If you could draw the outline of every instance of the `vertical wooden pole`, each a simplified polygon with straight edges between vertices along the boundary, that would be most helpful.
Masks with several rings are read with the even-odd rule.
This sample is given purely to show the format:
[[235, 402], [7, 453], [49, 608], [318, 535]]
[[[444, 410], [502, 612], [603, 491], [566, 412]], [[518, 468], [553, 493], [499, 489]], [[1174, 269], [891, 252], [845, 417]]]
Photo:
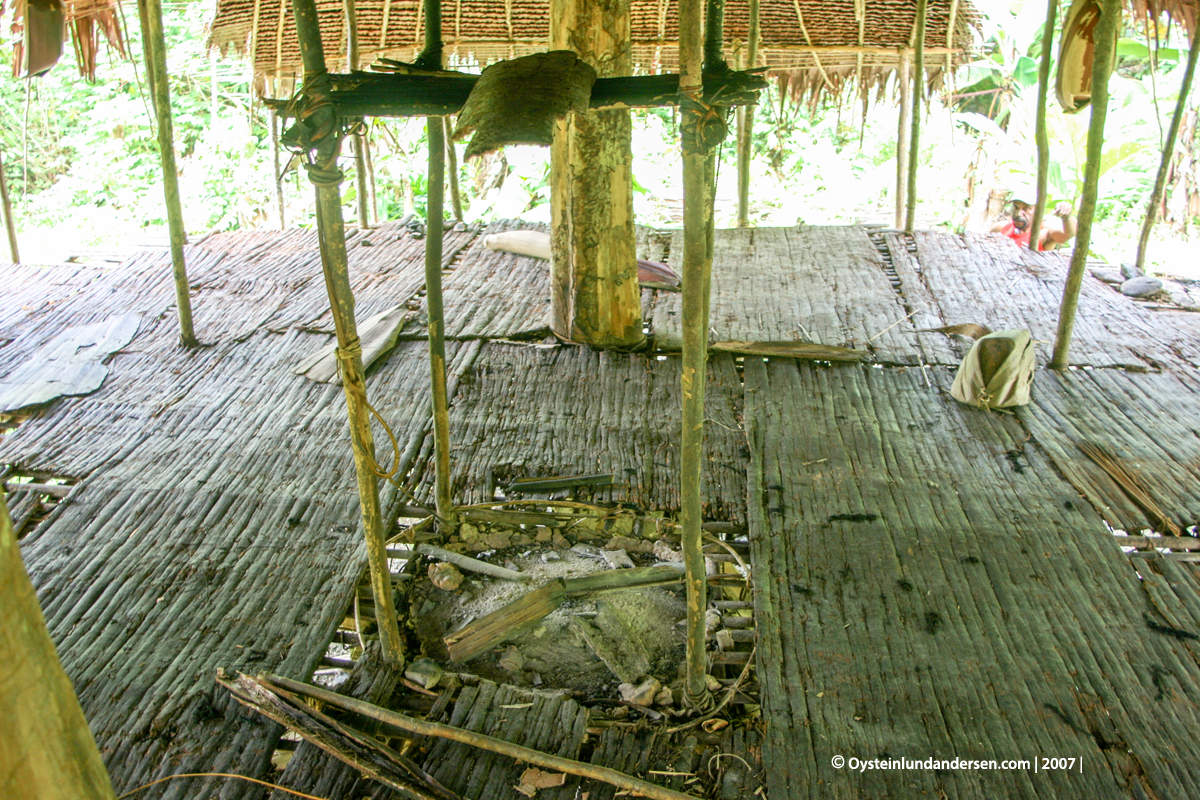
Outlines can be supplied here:
[[1103, 0], [1100, 19], [1096, 26], [1091, 85], [1091, 112], [1086, 149], [1087, 157], [1084, 174], [1084, 181], [1078, 216], [1076, 240], [1065, 285], [1053, 354], [1050, 364], [1051, 368], [1064, 369], [1069, 365], [1068, 354], [1090, 242], [1091, 229], [1095, 212], [1100, 164], [1109, 96], [1108, 83], [1114, 65], [1112, 56], [1115, 39], [1119, 34], [1122, 11], [1122, 0]]
[[895, 206], [895, 228], [903, 228], [905, 218], [908, 165], [911, 104], [911, 86], [909, 53], [908, 49], [901, 49], [897, 78], [900, 97], [900, 111], [898, 124], [896, 149], [897, 167]]
[[47, 628], [37, 596], [25, 570], [2, 488], [0, 488], [0, 597], [4, 597], [5, 611], [0, 617], [0, 645], [11, 665], [0, 672], [0, 718], [6, 722], [0, 734], [0, 797], [48, 800], [113, 800], [114, 791], [69, 678], [63, 670]]
[[[560, 337], [598, 347], [630, 348], [644, 341], [636, 260], [632, 190], [631, 118], [628, 109], [572, 113], [556, 123], [551, 153], [552, 272], [551, 327]], [[630, 0], [551, 0], [551, 49], [572, 49], [603, 78], [630, 75], [632, 68]]]
[[268, 108], [268, 122], [270, 129], [273, 162], [274, 166], [273, 175], [273, 181], [279, 219], [279, 227], [281, 231], [286, 229], [286, 214], [281, 161], [278, 118], [274, 108]]
[[139, 9], [142, 25], [143, 41], [147, 72], [154, 107], [170, 236], [170, 244], [182, 343], [186, 348], [199, 345], [194, 333], [191, 304], [183, 250], [186, 239], [180, 198], [173, 140], [173, 126], [170, 108], [169, 88], [161, 0], [139, 0]]
[[377, 224], [379, 220], [379, 208], [377, 200], [377, 187], [374, 173], [372, 152], [373, 148], [369, 130], [363, 133], [362, 140], [365, 164], [365, 170], [368, 180], [368, 201], [370, 220], [371, 224]]
[[0, 156], [0, 211], [3, 215], [10, 255], [11, 262], [15, 264], [20, 262], [15, 222], [13, 215], [12, 205], [9, 197], [2, 156]]
[[[371, 223], [369, 198], [370, 194], [365, 147], [365, 135], [362, 130], [355, 130], [351, 138], [355, 165], [356, 205], [359, 227], [364, 230], [369, 228]], [[357, 71], [359, 67], [359, 48], [356, 7], [355, 0], [344, 0], [347, 37], [347, 72]]]
[[1174, 154], [1175, 145], [1190, 93], [1200, 49], [1200, 35], [1193, 34], [1189, 49], [1189, 55], [1178, 99], [1166, 138], [1154, 187], [1151, 194], [1139, 238], [1136, 260], [1138, 270], [1144, 270], [1145, 260], [1149, 237], [1156, 220], [1158, 209], [1165, 191], [1166, 181]]
[[925, 77], [924, 66], [924, 44], [927, 9], [927, 0], [918, 0], [915, 38], [913, 72], [913, 96], [911, 114], [911, 130], [909, 146], [905, 231], [911, 235], [915, 226], [916, 188], [919, 159], [919, 134]]
[[1057, 8], [1057, 0], [1048, 0], [1046, 22], [1043, 30], [1041, 62], [1039, 68], [1039, 85], [1035, 127], [1035, 138], [1038, 156], [1037, 169], [1037, 197], [1033, 218], [1031, 223], [1029, 245], [1030, 249], [1037, 250], [1046, 204], [1048, 180], [1049, 150], [1046, 116], [1053, 39], [1056, 26]]
[[378, 475], [366, 391], [361, 345], [356, 326], [353, 296], [349, 280], [339, 186], [343, 177], [336, 164], [341, 138], [332, 106], [326, 102], [331, 92], [317, 15], [315, 0], [292, 0], [305, 76], [306, 97], [312, 100], [309, 121], [314, 130], [330, 129], [333, 134], [313, 144], [312, 161], [306, 165], [315, 188], [317, 203], [317, 219], [323, 272], [331, 304], [338, 344], [337, 353], [347, 405], [365, 539], [383, 656], [389, 664], [403, 663], [403, 646], [398, 629], [384, 542], [384, 531], [377, 481]]
[[435, 457], [435, 508], [439, 518], [450, 520], [453, 513], [450, 480], [448, 401], [445, 360], [444, 331], [444, 311], [441, 281], [444, 223], [444, 162], [446, 153], [443, 117], [427, 117], [427, 134], [429, 154], [425, 272], [428, 313], [428, 336], [430, 359]]
[[448, 185], [449, 185], [452, 205], [452, 212], [455, 219], [460, 221], [464, 218], [460, 191], [458, 161], [456, 147], [451, 137], [452, 127], [451, 118], [448, 116], [443, 118], [446, 144], [446, 162]]
[[684, 246], [682, 268], [682, 343], [681, 366], [682, 411], [680, 525], [686, 572], [687, 614], [686, 694], [689, 702], [700, 708], [712, 703], [705, 680], [707, 669], [704, 642], [704, 620], [707, 603], [704, 560], [701, 548], [702, 507], [700, 493], [703, 458], [704, 399], [709, 320], [711, 261], [708, 220], [713, 201], [707, 168], [707, 150], [702, 132], [705, 115], [702, 66], [702, 0], [680, 0], [679, 12], [680, 48], [680, 96], [684, 199]]
[[[752, 157], [752, 141], [754, 114], [754, 105], [738, 106], [736, 113], [737, 117], [738, 216], [737, 227], [749, 227], [748, 210], [749, 206], [750, 164]], [[746, 68], [751, 69], [757, 66], [757, 58], [760, 34], [759, 25], [759, 0], [750, 0]]]

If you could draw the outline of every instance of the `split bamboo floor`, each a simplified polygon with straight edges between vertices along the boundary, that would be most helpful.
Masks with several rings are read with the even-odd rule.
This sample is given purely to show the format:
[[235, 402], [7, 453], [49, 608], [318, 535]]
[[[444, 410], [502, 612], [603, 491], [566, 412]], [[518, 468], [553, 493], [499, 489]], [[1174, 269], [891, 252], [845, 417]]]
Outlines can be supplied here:
[[[864, 350], [871, 364], [832, 364], [714, 354], [709, 367], [704, 490], [707, 517], [747, 526], [754, 564], [763, 718], [759, 729], [731, 729], [721, 751], [759, 754], [768, 797], [1193, 797], [1200, 794], [1200, 638], [1200, 586], [1193, 563], [1126, 555], [1109, 526], [1135, 534], [1161, 523], [1083, 452], [1097, 444], [1136, 473], [1152, 501], [1183, 529], [1200, 520], [1200, 317], [1142, 306], [1086, 278], [1069, 372], [1037, 371], [1033, 404], [1015, 413], [988, 413], [952, 402], [947, 391], [966, 343], [926, 329], [967, 322], [1030, 329], [1038, 340], [1052, 340], [1065, 260], [1026, 252], [999, 238], [841, 228], [719, 231], [712, 312], [714, 339], [807, 341]], [[217, 667], [308, 678], [352, 597], [365, 566], [342, 390], [293, 375], [292, 368], [331, 339], [332, 325], [312, 232], [218, 234], [187, 248], [200, 350], [178, 349], [168, 257], [146, 252], [117, 267], [20, 268], [0, 278], [0, 378], [31, 359], [63, 329], [133, 312], [143, 320], [133, 341], [108, 360], [109, 377], [94, 395], [58, 399], [0, 438], [0, 462], [27, 474], [78, 479], [68, 495], [22, 539], [23, 553], [65, 667], [75, 685], [119, 794], [167, 774], [220, 770], [264, 778], [280, 729], [242, 712], [212, 683]], [[483, 249], [481, 235], [513, 226], [501, 222], [485, 230], [446, 233], [445, 275], [455, 502], [486, 502], [511, 477], [613, 472], [616, 483], [595, 496], [672, 513], [677, 508], [678, 294], [644, 292], [652, 351], [624, 355], [546, 344], [549, 265]], [[348, 249], [360, 318], [400, 303], [414, 316], [405, 340], [368, 374], [370, 399], [396, 433], [405, 481], [426, 502], [431, 488], [427, 371], [420, 326], [424, 244], [398, 225], [349, 234]], [[482, 685], [446, 713], [477, 730], [501, 731], [565, 754], [577, 750], [587, 710], [569, 701], [529, 708], [527, 724], [514, 719], [515, 689]], [[600, 736], [588, 758], [630, 772], [703, 770], [709, 750], [613, 729]], [[852, 758], [1076, 759], [1073, 769], [854, 771], [832, 767], [833, 755]], [[446, 781], [476, 797], [514, 798], [512, 766], [437, 743]], [[212, 779], [163, 783], [140, 797], [262, 798], [262, 789]], [[641, 230], [639, 253], [680, 266], [672, 235]], [[295, 788], [320, 787], [321, 768], [288, 777]], [[9, 497], [27, 519], [36, 500], [20, 490]], [[384, 504], [392, 515], [405, 499], [384, 484]], [[344, 792], [374, 791], [342, 774]]]

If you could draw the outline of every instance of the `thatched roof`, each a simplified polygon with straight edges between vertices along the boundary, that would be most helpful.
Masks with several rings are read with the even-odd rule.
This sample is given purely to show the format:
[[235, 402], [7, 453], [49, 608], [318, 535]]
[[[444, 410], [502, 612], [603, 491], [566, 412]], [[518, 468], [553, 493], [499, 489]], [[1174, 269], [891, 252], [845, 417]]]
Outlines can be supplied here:
[[[837, 82], [836, 75], [882, 75], [895, 69], [901, 48], [909, 47], [915, 20], [916, 0], [760, 0], [761, 37], [760, 66], [809, 70], [828, 88]], [[442, 15], [448, 65], [476, 63], [482, 65], [547, 49], [549, 36], [549, 0], [443, 0]], [[268, 81], [293, 78], [300, 68], [290, 2], [277, 0], [219, 0], [209, 43], [216, 47], [251, 53], [255, 74]], [[420, 0], [359, 0], [356, 4], [361, 57], [364, 65], [378, 55], [410, 61], [422, 47], [424, 23]], [[635, 72], [675, 71], [678, 61], [678, 6], [676, 0], [633, 0], [631, 27]], [[926, 44], [944, 63], [947, 46], [959, 59], [971, 42], [971, 25], [977, 14], [968, 0], [929, 0]], [[342, 0], [317, 0], [327, 60], [331, 68], [345, 69], [346, 33]], [[745, 44], [749, 23], [749, 0], [730, 0], [726, 6], [726, 54], [730, 57]]]
[[[97, 58], [102, 37], [123, 56], [126, 51], [119, 11], [114, 0], [64, 0], [66, 25], [80, 75], [91, 80], [95, 78]], [[0, 0], [0, 18], [8, 5], [11, 9], [12, 15], [10, 30], [14, 37], [13, 76], [19, 77], [22, 60], [25, 0], [13, 0], [7, 4]]]

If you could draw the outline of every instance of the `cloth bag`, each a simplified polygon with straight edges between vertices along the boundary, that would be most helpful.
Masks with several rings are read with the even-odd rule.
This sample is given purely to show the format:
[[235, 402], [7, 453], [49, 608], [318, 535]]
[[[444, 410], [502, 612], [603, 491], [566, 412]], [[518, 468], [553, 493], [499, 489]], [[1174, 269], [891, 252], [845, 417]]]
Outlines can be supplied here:
[[1029, 330], [1019, 329], [992, 333], [978, 339], [960, 365], [951, 389], [951, 394], [957, 401], [987, 409], [1004, 408], [1029, 404], [1036, 360]]

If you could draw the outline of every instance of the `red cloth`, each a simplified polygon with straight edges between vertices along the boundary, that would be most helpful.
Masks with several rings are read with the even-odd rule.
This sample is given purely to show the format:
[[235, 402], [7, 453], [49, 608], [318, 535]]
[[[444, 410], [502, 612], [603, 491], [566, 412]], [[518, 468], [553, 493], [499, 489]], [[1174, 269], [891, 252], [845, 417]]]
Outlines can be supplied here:
[[[1009, 221], [1000, 231], [1003, 235], [1007, 236], [1015, 241], [1023, 247], [1028, 247], [1030, 239], [1030, 232], [1028, 228], [1023, 231], [1018, 231], [1012, 221]], [[1038, 249], [1043, 250], [1040, 244]]]

